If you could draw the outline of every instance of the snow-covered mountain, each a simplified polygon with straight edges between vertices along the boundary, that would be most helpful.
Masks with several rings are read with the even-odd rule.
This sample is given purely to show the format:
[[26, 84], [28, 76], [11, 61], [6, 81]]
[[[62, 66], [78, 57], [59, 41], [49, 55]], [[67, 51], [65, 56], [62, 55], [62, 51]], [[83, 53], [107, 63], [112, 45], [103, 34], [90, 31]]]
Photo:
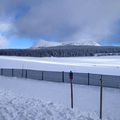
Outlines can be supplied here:
[[90, 41], [92, 40], [88, 41], [74, 41], [64, 42], [63, 45], [77, 45], [75, 46], [83, 45], [96, 46], [102, 46], [100, 44], [94, 41]]
[[40, 40], [38, 43], [33, 46], [33, 48], [46, 47], [56, 46], [60, 46], [62, 44], [58, 42], [52, 42], [44, 40]]
[[74, 41], [60, 42], [53, 42], [44, 40], [40, 40], [39, 42], [32, 47], [33, 48], [47, 47], [60, 46], [71, 45], [80, 46], [78, 45], [83, 45], [96, 46], [102, 46], [100, 44], [94, 41], [89, 40], [91, 41]]

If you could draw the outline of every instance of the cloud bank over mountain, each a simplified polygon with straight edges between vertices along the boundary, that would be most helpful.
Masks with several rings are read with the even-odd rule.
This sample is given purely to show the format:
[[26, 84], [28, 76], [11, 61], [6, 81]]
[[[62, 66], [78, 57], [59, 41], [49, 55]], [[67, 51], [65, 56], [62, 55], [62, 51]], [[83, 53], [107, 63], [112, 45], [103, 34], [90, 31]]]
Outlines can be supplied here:
[[60, 42], [54, 42], [43, 40], [42, 39], [40, 40], [30, 48], [36, 48], [34, 49], [42, 47], [48, 47], [61, 46], [70, 46], [68, 45], [72, 46], [70, 45], [77, 46], [83, 45], [88, 46], [102, 46], [100, 44], [94, 41], [81, 41], [83, 40], [79, 41], [74, 41]]
[[[12, 25], [14, 29], [12, 29], [12, 34], [14, 34], [23, 37], [27, 37], [35, 39], [46, 39], [50, 41], [74, 41], [72, 40], [79, 41], [92, 41], [90, 40], [96, 41], [109, 40], [113, 41], [114, 42], [115, 40], [119, 41], [120, 36], [118, 36], [119, 32], [120, 32], [119, 28], [120, 24], [119, 25], [120, 19], [120, 0], [66, 0], [35, 0], [37, 1], [31, 0], [28, 1], [24, 0], [10, 0], [12, 1], [5, 0], [1, 0], [0, 9], [0, 21], [6, 20], [11, 22]], [[112, 36], [112, 40], [111, 39]]]
[[0, 36], [0, 48], [4, 48], [7, 47], [9, 42], [8, 42], [7, 38], [6, 38], [2, 36]]

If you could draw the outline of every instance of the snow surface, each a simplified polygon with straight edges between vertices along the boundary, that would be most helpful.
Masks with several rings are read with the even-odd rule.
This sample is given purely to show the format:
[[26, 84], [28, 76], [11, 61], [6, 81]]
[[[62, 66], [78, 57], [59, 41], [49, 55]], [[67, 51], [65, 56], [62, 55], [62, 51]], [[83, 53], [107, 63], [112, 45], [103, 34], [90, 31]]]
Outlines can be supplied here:
[[15, 96], [13, 93], [7, 91], [1, 90], [0, 91], [0, 120], [99, 120], [98, 115], [95, 113], [82, 113], [79, 111], [72, 110], [68, 108], [62, 107], [64, 106], [55, 105], [51, 102], [46, 103], [39, 100], [39, 99], [27, 98]]
[[104, 74], [113, 75], [120, 75], [120, 56], [111, 56], [91, 57], [58, 57], [60, 58], [54, 57], [39, 58], [31, 57], [22, 57], [4, 56], [0, 56], [0, 68], [14, 68], [31, 69], [36, 70], [53, 71], [64, 71], [69, 72], [71, 69], [73, 72], [88, 73]]
[[[99, 112], [99, 87], [91, 86], [74, 85], [74, 110], [70, 110], [70, 85], [66, 83], [55, 83], [36, 80], [24, 79], [13, 78], [5, 77], [0, 77], [0, 120], [40, 120], [94, 120], [98, 120]], [[68, 71], [72, 70], [74, 72], [85, 72], [101, 74], [110, 74], [119, 75], [120, 71], [120, 56], [98, 57], [85, 57], [63, 58], [45, 58], [23, 57], [14, 57], [0, 56], [0, 68], [17, 68], [28, 69], [58, 71]], [[120, 89], [104, 88], [103, 99], [103, 112], [104, 120], [120, 120]], [[8, 91], [12, 91], [13, 95]]]
[[[62, 83], [48, 82], [37, 80], [23, 79], [4, 77], [0, 77], [0, 120], [99, 120], [99, 87], [88, 86], [78, 85], [74, 84], [74, 108], [72, 111], [70, 108], [70, 85], [67, 83]], [[120, 89], [106, 88], [104, 88], [103, 93], [103, 113], [104, 119], [102, 120], [119, 120], [120, 118]]]
[[79, 40], [81, 41], [77, 40], [79, 41], [68, 41], [63, 43], [63, 45], [75, 45], [76, 46], [83, 45], [88, 46], [86, 45], [91, 46], [102, 46], [100, 44], [96, 42], [91, 40], [86, 40], [88, 41], [84, 40]]

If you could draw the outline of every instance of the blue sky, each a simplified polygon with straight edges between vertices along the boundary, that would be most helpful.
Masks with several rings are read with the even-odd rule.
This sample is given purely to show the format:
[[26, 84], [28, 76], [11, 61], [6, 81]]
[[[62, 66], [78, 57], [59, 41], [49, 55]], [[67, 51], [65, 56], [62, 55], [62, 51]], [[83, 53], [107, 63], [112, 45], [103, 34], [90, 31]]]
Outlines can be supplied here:
[[22, 38], [12, 37], [10, 40], [10, 42], [8, 48], [30, 48], [34, 43], [34, 41], [30, 39], [26, 38]]
[[32, 46], [38, 42], [42, 39], [49, 41], [65, 42], [74, 41], [83, 41], [85, 42], [90, 40], [95, 41], [103, 45], [120, 45], [120, 0], [91, 0], [93, 1], [87, 0], [50, 0], [35, 0], [37, 1], [31, 0], [28, 1], [24, 0], [1, 0], [0, 9], [0, 48], [28, 48]]

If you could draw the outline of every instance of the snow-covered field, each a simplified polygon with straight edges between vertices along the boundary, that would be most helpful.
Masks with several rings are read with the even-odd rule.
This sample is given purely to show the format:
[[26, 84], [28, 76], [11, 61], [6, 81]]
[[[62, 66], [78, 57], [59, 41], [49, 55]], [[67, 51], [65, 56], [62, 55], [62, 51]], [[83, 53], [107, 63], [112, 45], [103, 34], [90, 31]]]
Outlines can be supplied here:
[[[28, 99], [23, 97], [17, 96], [10, 92], [2, 90], [0, 90], [0, 120], [99, 120], [98, 115], [95, 113], [82, 113], [79, 111], [72, 110], [68, 108], [64, 108], [66, 107], [56, 105], [51, 102], [47, 102], [46, 104], [45, 102], [38, 100], [40, 99], [28, 98]], [[106, 118], [106, 120], [110, 120], [108, 119]]]
[[32, 69], [42, 70], [53, 71], [69, 71], [71, 70], [75, 72], [93, 73], [102, 74], [120, 75], [120, 56], [116, 56], [100, 57], [78, 57], [58, 58], [51, 57], [49, 58], [44, 58], [26, 57], [14, 57], [0, 56], [0, 67], [3, 68], [15, 68]]
[[[98, 120], [99, 116], [99, 87], [91, 86], [74, 85], [74, 110], [70, 110], [70, 85], [66, 83], [58, 83], [46, 82], [37, 80], [23, 79], [4, 77], [0, 77], [0, 120]], [[82, 72], [102, 74], [106, 74], [119, 75], [120, 73], [120, 56], [98, 57], [86, 57], [64, 58], [45, 58], [23, 57], [14, 57], [0, 56], [0, 68], [12, 68], [41, 70], [52, 71], [68, 71], [72, 70], [74, 72]], [[103, 112], [104, 120], [120, 120], [120, 89], [104, 88], [103, 99]]]
[[[4, 77], [0, 77], [0, 120], [99, 120], [99, 87], [95, 87], [78, 85], [74, 85], [74, 108], [72, 111], [70, 108], [70, 85], [66, 83], [58, 83], [41, 81], [37, 80], [23, 79]], [[120, 90], [118, 89], [108, 88], [104, 88], [103, 101], [103, 113], [104, 119], [102, 120], [119, 120], [120, 118]]]

